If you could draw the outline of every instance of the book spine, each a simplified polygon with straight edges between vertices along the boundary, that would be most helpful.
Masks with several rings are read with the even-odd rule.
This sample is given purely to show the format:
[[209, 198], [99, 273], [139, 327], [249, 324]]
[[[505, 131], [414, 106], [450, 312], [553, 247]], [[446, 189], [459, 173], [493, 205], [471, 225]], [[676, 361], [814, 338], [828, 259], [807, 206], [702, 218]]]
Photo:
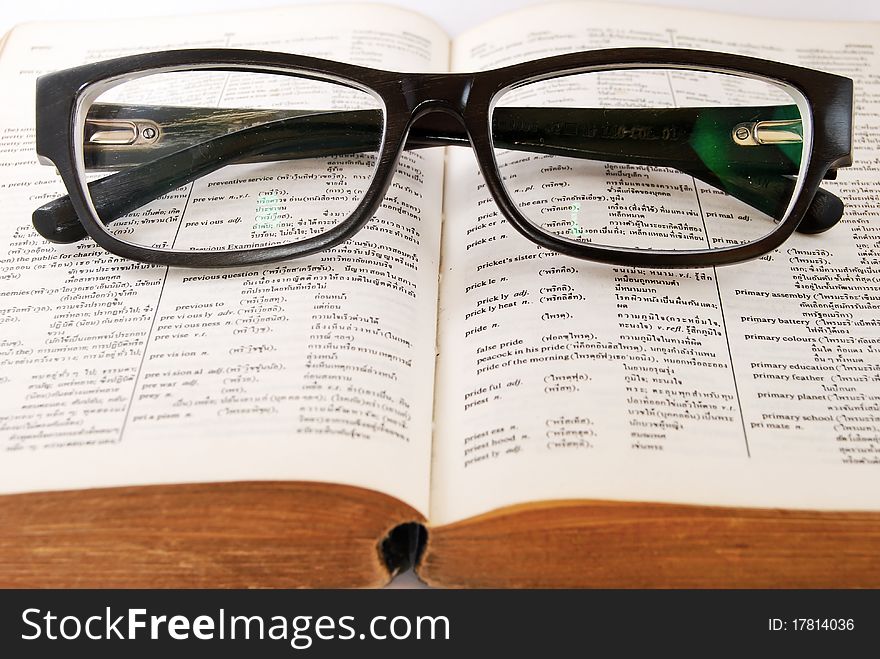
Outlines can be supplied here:
[[408, 522], [395, 526], [381, 541], [379, 549], [385, 564], [392, 576], [418, 564], [427, 542], [427, 529], [423, 524], [416, 522]]

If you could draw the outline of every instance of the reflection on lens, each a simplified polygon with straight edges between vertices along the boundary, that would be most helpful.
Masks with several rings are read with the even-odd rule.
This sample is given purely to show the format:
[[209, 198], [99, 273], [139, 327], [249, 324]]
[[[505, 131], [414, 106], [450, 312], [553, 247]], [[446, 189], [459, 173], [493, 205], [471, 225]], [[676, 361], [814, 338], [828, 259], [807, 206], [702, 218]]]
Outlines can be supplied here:
[[262, 248], [307, 241], [331, 230], [351, 215], [364, 197], [376, 167], [384, 123], [382, 102], [370, 94], [334, 81], [278, 74], [235, 71], [197, 70], [152, 73], [92, 94], [79, 113], [82, 167], [90, 189], [90, 199], [108, 233], [130, 244], [176, 251], [219, 251]]
[[708, 250], [754, 242], [772, 233], [786, 214], [802, 173], [802, 152], [807, 135], [795, 94], [777, 83], [727, 74], [677, 69], [622, 69], [557, 77], [515, 87], [498, 98], [492, 114], [492, 136], [495, 156], [508, 195], [528, 221], [545, 233], [577, 243], [645, 250]]

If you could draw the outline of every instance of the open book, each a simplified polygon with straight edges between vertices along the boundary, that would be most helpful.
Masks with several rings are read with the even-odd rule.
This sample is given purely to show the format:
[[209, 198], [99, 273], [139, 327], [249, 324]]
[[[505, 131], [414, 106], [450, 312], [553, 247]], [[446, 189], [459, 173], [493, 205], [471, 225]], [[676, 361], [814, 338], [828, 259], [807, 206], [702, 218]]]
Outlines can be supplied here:
[[[0, 114], [0, 585], [362, 586], [382, 584], [411, 560], [424, 581], [446, 586], [597, 586], [880, 585], [880, 68], [875, 25], [796, 23], [667, 10], [572, 2], [523, 10], [486, 22], [453, 41], [425, 17], [380, 5], [318, 6], [182, 19], [23, 25], [11, 32], [0, 55], [0, 78], [7, 100]], [[840, 224], [821, 236], [795, 235], [778, 251], [749, 264], [699, 270], [640, 270], [580, 262], [535, 246], [503, 223], [480, 179], [472, 152], [452, 147], [405, 152], [382, 209], [355, 239], [326, 253], [274, 265], [220, 270], [168, 269], [121, 260], [86, 241], [63, 247], [45, 242], [29, 224], [33, 209], [63, 193], [59, 180], [36, 160], [33, 147], [34, 77], [78, 63], [167, 48], [218, 46], [296, 52], [392, 70], [437, 72], [479, 70], [570, 51], [622, 46], [671, 46], [735, 52], [850, 75], [856, 82], [855, 165], [823, 185], [843, 199], [848, 209]], [[606, 183], [623, 205], [650, 210], [650, 190], [628, 184], [625, 170], [611, 168]], [[265, 181], [238, 181], [234, 194], [258, 194]], [[220, 209], [229, 195], [205, 193], [198, 203]]]

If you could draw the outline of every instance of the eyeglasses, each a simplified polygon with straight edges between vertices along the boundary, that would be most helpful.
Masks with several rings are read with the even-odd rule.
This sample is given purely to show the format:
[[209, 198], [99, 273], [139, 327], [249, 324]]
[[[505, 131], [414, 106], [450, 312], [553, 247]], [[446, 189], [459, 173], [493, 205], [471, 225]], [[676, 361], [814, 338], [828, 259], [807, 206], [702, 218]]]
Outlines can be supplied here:
[[353, 236], [384, 205], [398, 213], [382, 229], [404, 237], [416, 220], [423, 176], [415, 158], [403, 152], [437, 146], [472, 146], [488, 195], [475, 201], [473, 223], [489, 240], [502, 215], [526, 238], [545, 248], [578, 258], [643, 267], [712, 266], [752, 259], [775, 249], [795, 231], [818, 234], [840, 220], [844, 204], [819, 184], [852, 163], [852, 80], [779, 63], [719, 53], [672, 49], [635, 48], [571, 53], [475, 74], [403, 74], [288, 54], [224, 49], [172, 51], [124, 57], [45, 75], [37, 83], [37, 150], [42, 162], [55, 164], [70, 194], [35, 210], [34, 228], [51, 242], [71, 243], [89, 236], [113, 254], [153, 264], [199, 267], [257, 264], [310, 255], [335, 246]]

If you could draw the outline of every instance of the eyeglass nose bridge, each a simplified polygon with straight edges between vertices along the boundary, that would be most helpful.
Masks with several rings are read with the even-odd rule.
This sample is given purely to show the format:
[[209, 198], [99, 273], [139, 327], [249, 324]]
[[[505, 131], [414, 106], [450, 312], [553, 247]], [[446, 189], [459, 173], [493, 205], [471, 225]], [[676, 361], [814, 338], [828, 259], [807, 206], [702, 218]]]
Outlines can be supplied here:
[[389, 176], [402, 152], [408, 150], [432, 147], [455, 146], [473, 146], [473, 138], [466, 117], [469, 112], [468, 104], [474, 81], [474, 74], [412, 74], [395, 81], [392, 97], [393, 101], [389, 105], [389, 122], [385, 129], [387, 139], [380, 168], [381, 174]]
[[416, 74], [404, 77], [400, 82], [403, 97], [410, 115], [410, 125], [420, 117], [430, 112], [444, 112], [456, 115], [462, 120], [474, 82], [474, 74]]

